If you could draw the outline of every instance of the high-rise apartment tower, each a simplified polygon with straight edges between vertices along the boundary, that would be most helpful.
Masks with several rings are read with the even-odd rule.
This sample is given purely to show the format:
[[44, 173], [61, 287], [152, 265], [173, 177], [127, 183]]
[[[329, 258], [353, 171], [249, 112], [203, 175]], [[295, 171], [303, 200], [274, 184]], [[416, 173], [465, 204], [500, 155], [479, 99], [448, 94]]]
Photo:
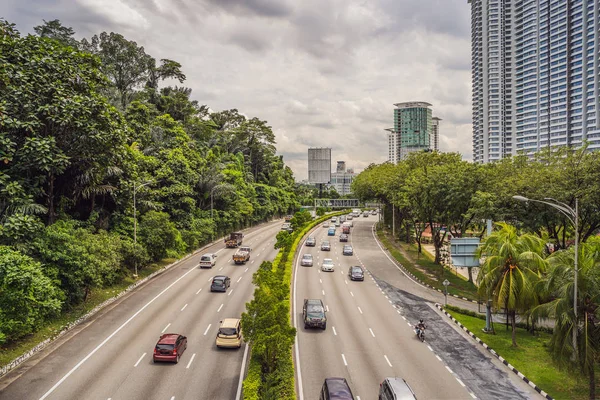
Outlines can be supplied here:
[[467, 0], [471, 5], [473, 105], [473, 161], [483, 163], [497, 160], [520, 153], [531, 154], [548, 147], [570, 146], [578, 148], [587, 140], [590, 149], [600, 149], [600, 2], [596, 0]]
[[395, 163], [403, 159], [411, 152], [438, 149], [433, 147], [439, 142], [439, 123], [440, 119], [432, 116], [431, 104], [424, 102], [405, 102], [395, 104], [394, 115], [394, 128], [385, 129], [388, 131], [388, 161]]

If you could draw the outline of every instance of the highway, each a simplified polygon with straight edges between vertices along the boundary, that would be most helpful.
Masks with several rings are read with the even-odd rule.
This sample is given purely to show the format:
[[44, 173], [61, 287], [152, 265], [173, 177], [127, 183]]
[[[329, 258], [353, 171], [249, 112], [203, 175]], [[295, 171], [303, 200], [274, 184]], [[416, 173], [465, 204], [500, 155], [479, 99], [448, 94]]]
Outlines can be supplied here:
[[[432, 306], [440, 295], [417, 284], [401, 273], [375, 240], [373, 229], [377, 216], [355, 218], [349, 241], [355, 251], [353, 256], [342, 256], [343, 243], [339, 242], [340, 227], [336, 229], [336, 237], [327, 236], [327, 229], [318, 226], [310, 235], [316, 237], [317, 247], [303, 247], [299, 250], [293, 278], [293, 322], [298, 331], [295, 350], [296, 375], [298, 400], [317, 399], [325, 377], [345, 377], [356, 399], [377, 399], [379, 385], [385, 377], [403, 377], [419, 399], [514, 399], [535, 398], [539, 396], [532, 388], [513, 376], [497, 362], [478, 348]], [[322, 299], [328, 311], [327, 330], [304, 328], [302, 320], [302, 307], [304, 298]], [[362, 265], [367, 271], [364, 282], [350, 280], [347, 275], [350, 265]], [[428, 326], [425, 344], [418, 340], [412, 326], [422, 317]], [[323, 258], [332, 258], [335, 264], [335, 272], [321, 272], [320, 267]], [[314, 267], [301, 267], [298, 261], [304, 253], [313, 253]], [[330, 240], [332, 247], [330, 252], [320, 250], [321, 240]]]
[[[100, 312], [93, 318], [29, 360], [0, 380], [0, 400], [48, 399], [67, 400], [91, 399], [112, 400], [152, 399], [171, 400], [196, 399], [235, 399], [238, 392], [243, 359], [247, 350], [245, 343], [241, 349], [216, 349], [215, 340], [220, 320], [227, 317], [240, 317], [253, 293], [252, 275], [263, 260], [273, 260], [278, 251], [273, 248], [276, 233], [280, 231], [280, 221], [249, 230], [244, 239], [244, 244], [253, 247], [250, 261], [243, 265], [235, 265], [231, 258], [236, 249], [226, 249], [221, 242], [187, 259], [128, 294]], [[188, 337], [188, 346], [179, 363], [152, 363], [153, 348], [162, 332], [180, 333]], [[218, 273], [231, 277], [231, 286], [226, 293], [210, 293], [210, 279]], [[209, 252], [219, 253], [213, 269], [201, 269], [197, 267], [200, 255]]]

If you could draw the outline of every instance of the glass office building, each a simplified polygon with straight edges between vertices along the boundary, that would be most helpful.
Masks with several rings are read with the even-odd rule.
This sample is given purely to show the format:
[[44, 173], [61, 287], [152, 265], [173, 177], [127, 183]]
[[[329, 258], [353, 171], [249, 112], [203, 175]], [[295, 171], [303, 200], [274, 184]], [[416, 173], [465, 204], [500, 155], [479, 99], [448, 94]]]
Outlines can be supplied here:
[[485, 163], [520, 153], [532, 154], [544, 148], [562, 146], [580, 147], [587, 140], [590, 149], [600, 149], [600, 2], [596, 0], [467, 0], [471, 4], [473, 104], [473, 158], [475, 162]]
[[403, 159], [411, 152], [417, 151], [432, 150], [434, 145], [439, 142], [439, 118], [435, 120], [436, 125], [434, 130], [434, 117], [432, 115], [431, 104], [424, 102], [406, 102], [395, 104], [394, 115], [394, 128], [385, 129], [388, 131], [388, 161], [395, 163]]

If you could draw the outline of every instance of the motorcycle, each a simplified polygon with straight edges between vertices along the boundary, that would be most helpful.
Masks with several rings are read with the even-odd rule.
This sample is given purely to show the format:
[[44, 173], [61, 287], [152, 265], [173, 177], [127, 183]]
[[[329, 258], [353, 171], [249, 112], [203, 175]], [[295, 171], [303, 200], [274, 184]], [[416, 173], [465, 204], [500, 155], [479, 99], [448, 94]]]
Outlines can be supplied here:
[[416, 328], [416, 334], [419, 339], [420, 339], [423, 343], [425, 339], [425, 335], [424, 333], [425, 329], [422, 329]]

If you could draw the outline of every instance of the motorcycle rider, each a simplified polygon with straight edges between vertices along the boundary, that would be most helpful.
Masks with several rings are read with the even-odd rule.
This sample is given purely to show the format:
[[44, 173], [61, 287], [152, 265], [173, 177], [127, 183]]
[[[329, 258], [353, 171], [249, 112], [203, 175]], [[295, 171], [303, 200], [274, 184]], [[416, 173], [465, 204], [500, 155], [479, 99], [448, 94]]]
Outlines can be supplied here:
[[425, 324], [424, 323], [423, 319], [420, 319], [418, 324], [416, 325], [417, 335], [418, 336], [420, 337], [422, 332], [424, 333], [425, 329], [427, 328]]

